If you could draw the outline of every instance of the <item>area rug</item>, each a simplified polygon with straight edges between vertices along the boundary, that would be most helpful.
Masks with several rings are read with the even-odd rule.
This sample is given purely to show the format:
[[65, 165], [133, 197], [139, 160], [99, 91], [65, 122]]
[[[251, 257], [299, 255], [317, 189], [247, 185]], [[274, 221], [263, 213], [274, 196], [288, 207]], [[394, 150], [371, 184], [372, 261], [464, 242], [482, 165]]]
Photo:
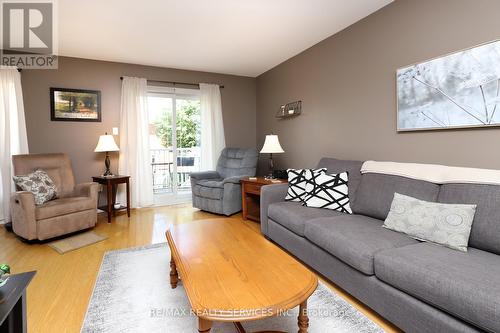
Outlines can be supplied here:
[[[170, 252], [168, 246], [164, 243], [144, 247], [107, 252], [104, 256], [81, 330], [85, 333], [96, 332], [197, 332], [197, 320], [190, 313], [189, 303], [181, 282], [176, 289], [170, 289], [169, 278], [169, 270]], [[383, 332], [382, 329], [320, 282], [317, 289], [308, 301], [308, 308], [310, 321], [309, 332], [313, 333], [334, 332], [359, 332], [364, 333]], [[267, 330], [277, 330], [295, 333], [298, 329], [297, 322], [298, 308], [282, 316], [242, 323], [247, 332]], [[214, 323], [211, 333], [237, 333], [236, 329], [232, 323]]]
[[107, 237], [97, 234], [91, 231], [89, 231], [80, 234], [68, 237], [48, 243], [47, 245], [55, 250], [59, 253], [62, 254], [84, 247], [101, 241], [107, 239]]

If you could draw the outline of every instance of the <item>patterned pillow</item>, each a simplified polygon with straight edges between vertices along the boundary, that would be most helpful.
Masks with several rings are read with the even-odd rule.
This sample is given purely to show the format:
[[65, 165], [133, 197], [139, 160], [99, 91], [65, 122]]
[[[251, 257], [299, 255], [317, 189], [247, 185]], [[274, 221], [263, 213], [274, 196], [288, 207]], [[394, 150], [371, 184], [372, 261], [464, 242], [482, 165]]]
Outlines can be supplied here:
[[13, 176], [13, 179], [16, 185], [24, 191], [28, 191], [34, 194], [35, 205], [41, 205], [57, 197], [57, 190], [55, 185], [52, 180], [45, 171], [41, 170], [37, 170], [32, 173], [25, 175]]
[[325, 173], [327, 169], [322, 167], [321, 169], [287, 169], [288, 177], [288, 185], [289, 185], [285, 200], [288, 201], [302, 202], [306, 194], [306, 184], [314, 184], [314, 179], [321, 174]]
[[395, 193], [394, 198], [392, 202], [390, 211], [382, 227], [404, 233], [413, 238], [423, 241], [433, 242], [450, 248], [466, 252], [473, 221], [476, 209], [476, 205], [462, 204], [446, 204], [424, 201], [408, 196]]
[[314, 185], [308, 184], [306, 187], [307, 194], [304, 200], [304, 205], [308, 207], [325, 208], [351, 214], [352, 212], [350, 205], [348, 193], [348, 172], [343, 172], [338, 174], [322, 174], [315, 178]]

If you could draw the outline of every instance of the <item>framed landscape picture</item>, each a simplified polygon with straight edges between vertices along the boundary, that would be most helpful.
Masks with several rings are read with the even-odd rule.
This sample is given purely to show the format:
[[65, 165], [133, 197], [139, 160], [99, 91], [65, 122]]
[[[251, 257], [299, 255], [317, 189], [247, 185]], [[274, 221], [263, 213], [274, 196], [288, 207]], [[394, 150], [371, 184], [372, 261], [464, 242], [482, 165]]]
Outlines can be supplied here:
[[50, 88], [51, 116], [51, 121], [73, 121], [96, 122], [101, 122], [101, 95], [100, 91], [94, 90], [71, 89], [63, 88]]
[[500, 126], [500, 41], [495, 41], [478, 46], [397, 70], [397, 131], [405, 131], [426, 130]]

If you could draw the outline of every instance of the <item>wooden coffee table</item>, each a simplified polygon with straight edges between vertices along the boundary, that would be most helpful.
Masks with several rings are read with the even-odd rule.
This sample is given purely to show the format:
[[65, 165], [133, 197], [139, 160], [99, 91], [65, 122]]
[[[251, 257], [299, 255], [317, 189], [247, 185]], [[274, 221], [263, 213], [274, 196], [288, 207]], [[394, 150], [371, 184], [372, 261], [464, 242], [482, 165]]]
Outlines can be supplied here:
[[172, 288], [176, 288], [180, 275], [193, 311], [198, 317], [198, 332], [210, 332], [213, 321], [233, 322], [240, 333], [244, 331], [240, 322], [260, 319], [277, 315], [287, 310], [299, 306], [298, 333], [306, 333], [308, 328], [307, 300], [317, 287], [318, 279], [313, 273], [284, 251], [236, 219], [210, 219], [174, 226], [167, 231], [166, 235], [171, 251], [171, 263], [170, 282]]

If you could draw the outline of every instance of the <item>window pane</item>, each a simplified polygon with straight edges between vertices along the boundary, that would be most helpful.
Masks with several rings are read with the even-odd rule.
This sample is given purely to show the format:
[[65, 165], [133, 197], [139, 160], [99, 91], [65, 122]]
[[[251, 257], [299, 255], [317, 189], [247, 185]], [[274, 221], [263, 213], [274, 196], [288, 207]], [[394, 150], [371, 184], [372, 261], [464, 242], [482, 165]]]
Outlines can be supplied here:
[[189, 173], [199, 171], [201, 129], [200, 120], [201, 122], [200, 103], [199, 99], [188, 99], [176, 98], [176, 119], [177, 151], [177, 169], [178, 189], [182, 191], [190, 191], [190, 182]]
[[151, 158], [151, 162], [153, 177], [153, 189], [154, 193], [162, 193], [173, 192], [173, 180], [172, 176], [173, 168], [173, 153], [172, 148], [173, 126], [173, 99], [169, 97], [148, 96], [149, 118], [149, 134]]

